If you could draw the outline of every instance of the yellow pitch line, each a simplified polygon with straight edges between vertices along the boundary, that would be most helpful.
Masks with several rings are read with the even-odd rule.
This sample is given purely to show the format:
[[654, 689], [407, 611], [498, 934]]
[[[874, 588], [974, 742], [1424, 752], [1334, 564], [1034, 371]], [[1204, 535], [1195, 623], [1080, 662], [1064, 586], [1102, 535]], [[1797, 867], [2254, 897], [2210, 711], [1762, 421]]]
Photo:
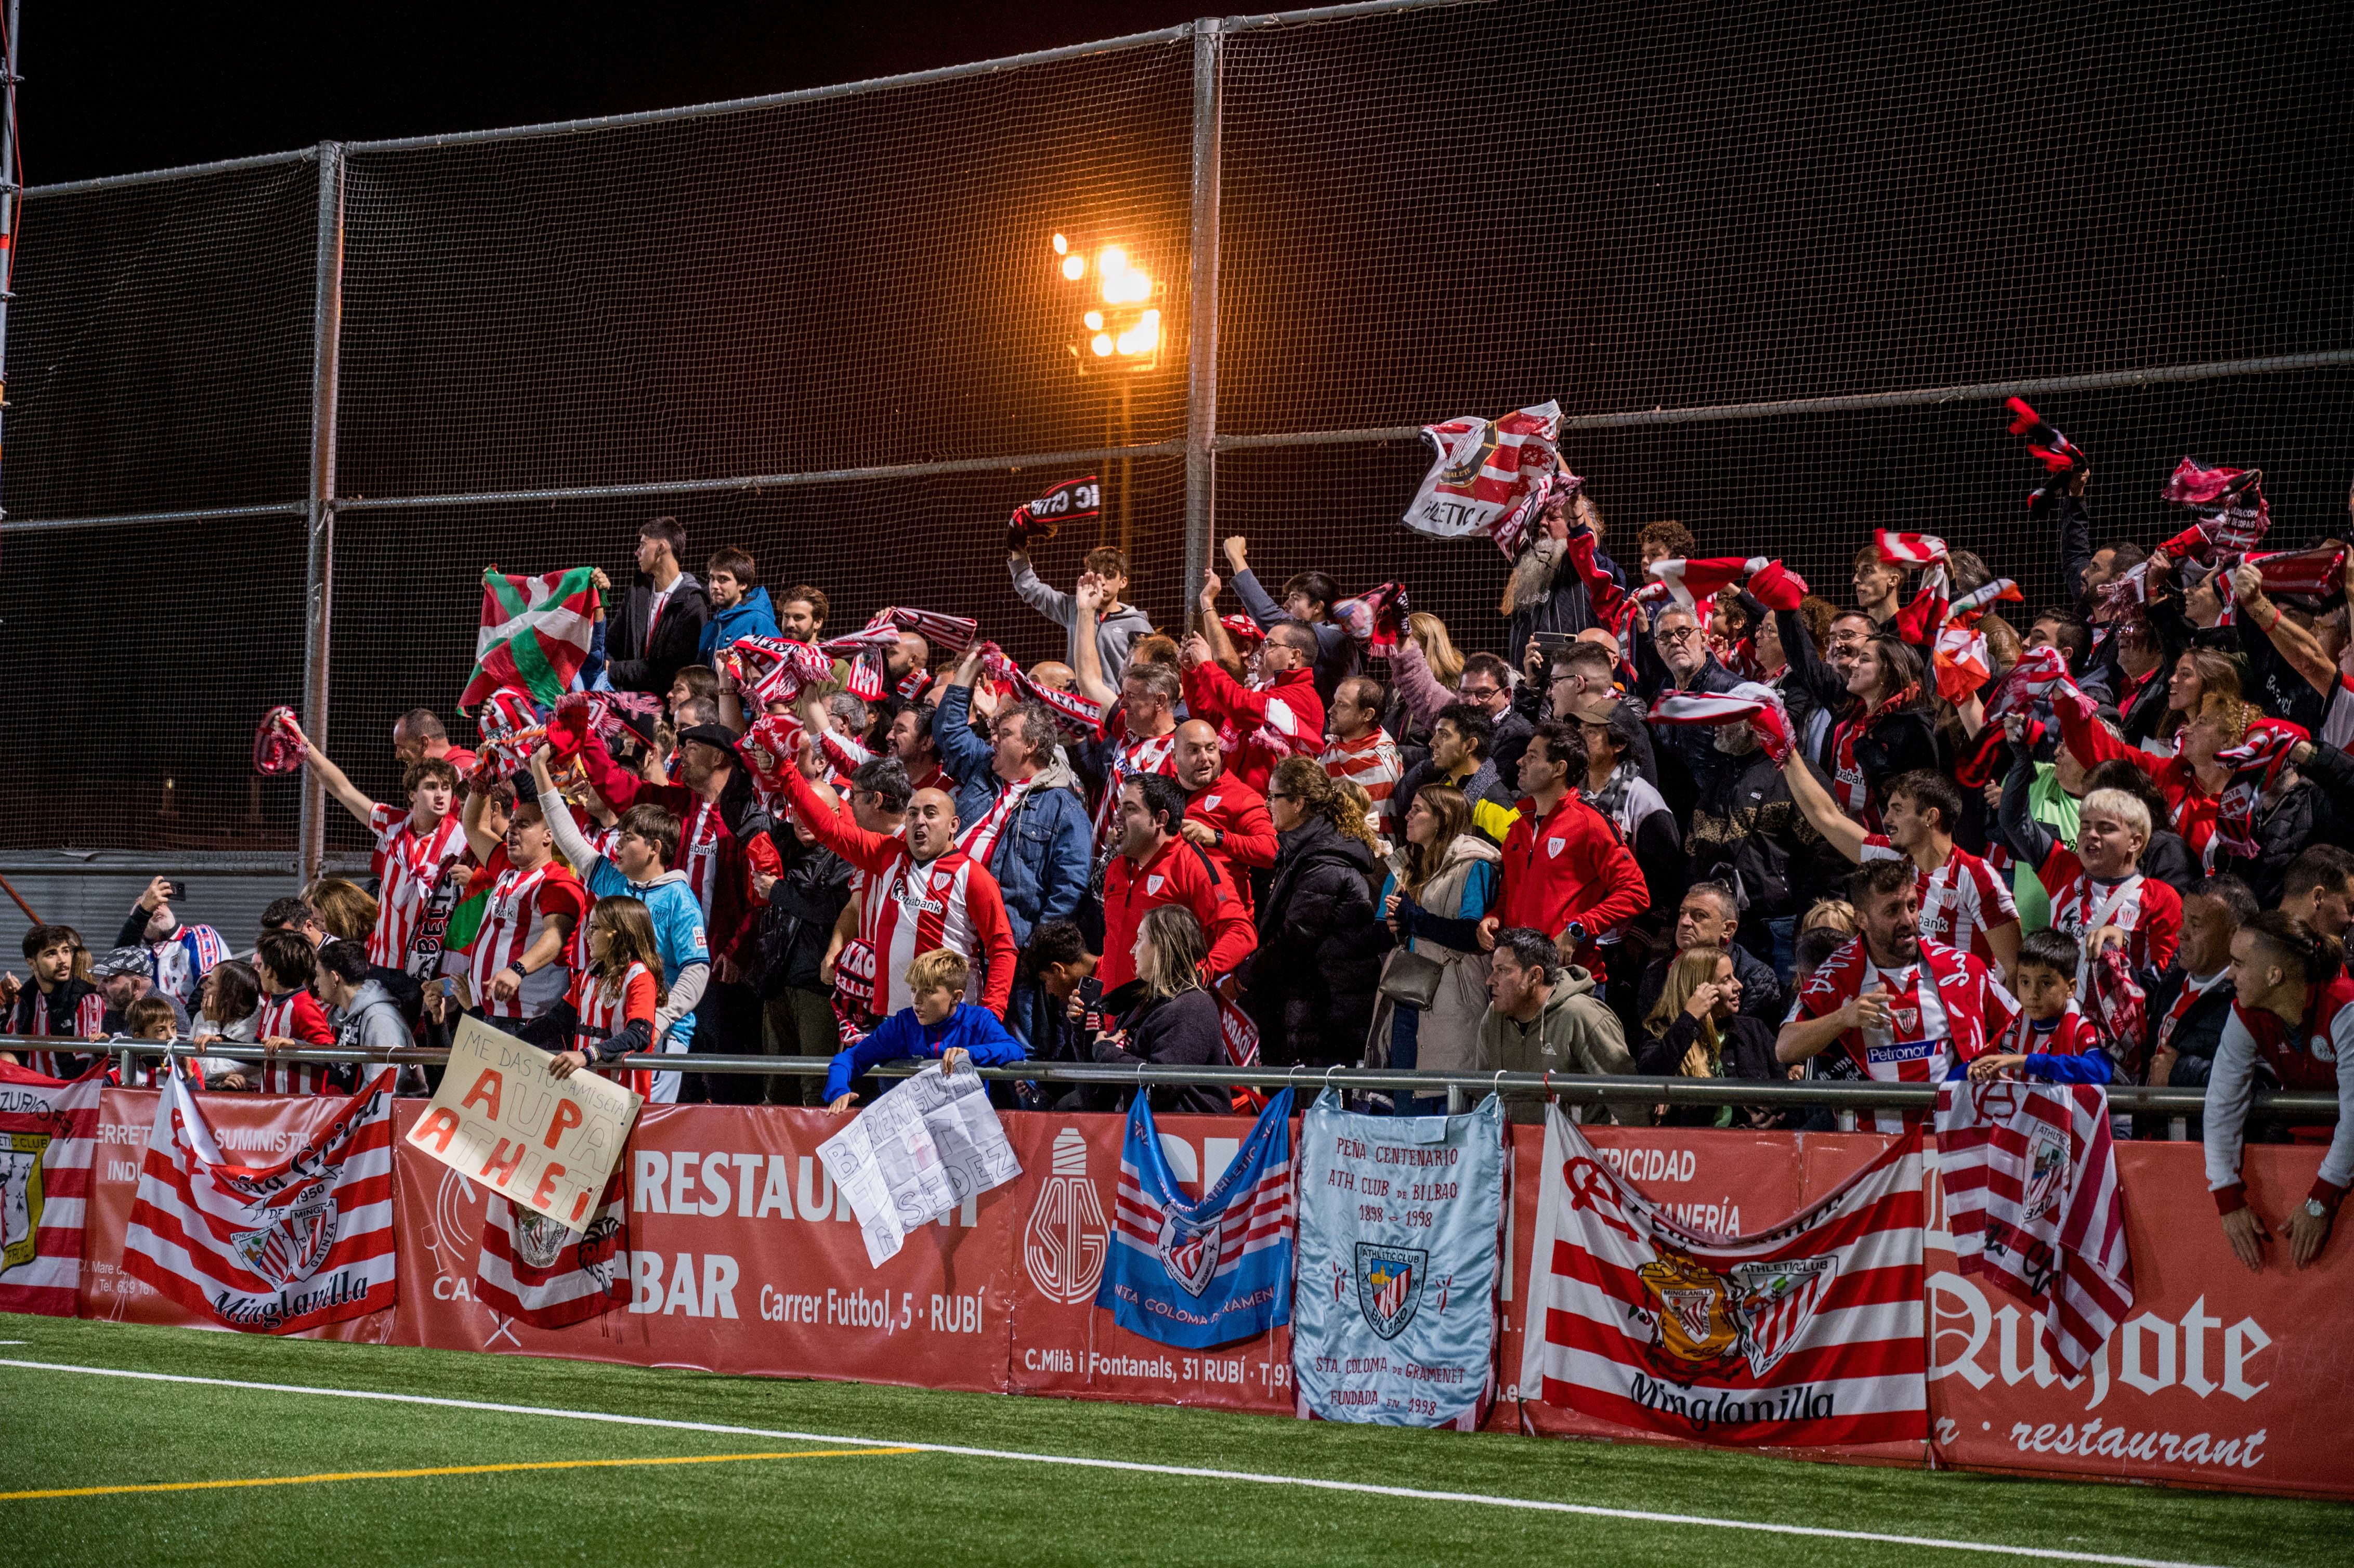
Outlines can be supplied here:
[[0, 1500], [20, 1500], [108, 1495], [280, 1486], [366, 1479], [405, 1478], [574, 1468], [685, 1465], [832, 1457], [874, 1457], [911, 1454], [925, 1451], [916, 1447], [861, 1448], [698, 1456], [521, 1462], [404, 1469], [313, 1474], [309, 1475], [109, 1486], [0, 1493]]

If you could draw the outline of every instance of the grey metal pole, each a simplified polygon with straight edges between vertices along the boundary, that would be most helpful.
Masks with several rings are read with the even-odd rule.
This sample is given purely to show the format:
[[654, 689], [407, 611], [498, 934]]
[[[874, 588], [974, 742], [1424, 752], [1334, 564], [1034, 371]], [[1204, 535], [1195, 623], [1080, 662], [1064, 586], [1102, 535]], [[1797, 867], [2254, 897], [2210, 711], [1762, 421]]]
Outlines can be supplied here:
[[[321, 747], [327, 745], [331, 685], [332, 586], [334, 518], [336, 422], [344, 231], [344, 164], [341, 143], [328, 142], [318, 147], [319, 185], [314, 302], [314, 356], [312, 449], [306, 515], [307, 546], [303, 726], [310, 737]], [[302, 872], [306, 883], [320, 876], [324, 854], [325, 796], [318, 778], [305, 770], [300, 839]]]
[[7, 0], [5, 58], [0, 63], [5, 69], [5, 83], [0, 83], [0, 410], [5, 410], [5, 354], [8, 305], [13, 299], [14, 241], [20, 192], [16, 173], [16, 130], [18, 65], [18, 0]]
[[1214, 479], [1217, 384], [1220, 170], [1224, 21], [1212, 16], [1193, 22], [1193, 117], [1187, 408], [1185, 547], [1182, 604], [1187, 624], [1210, 562], [1214, 527]]

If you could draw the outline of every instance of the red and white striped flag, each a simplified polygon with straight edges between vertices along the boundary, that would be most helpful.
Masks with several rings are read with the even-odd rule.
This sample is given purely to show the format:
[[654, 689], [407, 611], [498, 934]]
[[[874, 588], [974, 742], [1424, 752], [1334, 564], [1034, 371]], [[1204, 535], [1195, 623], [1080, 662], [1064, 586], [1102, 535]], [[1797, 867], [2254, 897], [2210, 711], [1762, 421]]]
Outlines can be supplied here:
[[162, 1087], [124, 1242], [123, 1269], [190, 1311], [238, 1330], [286, 1334], [391, 1307], [396, 1299], [392, 1111], [397, 1072], [387, 1068], [286, 1159], [259, 1169], [237, 1165], [225, 1159], [184, 1077], [175, 1076]]
[[84, 1075], [67, 1083], [12, 1064], [0, 1064], [0, 1311], [76, 1316], [88, 1196], [99, 1116], [108, 1062], [101, 1054]]
[[560, 1329], [628, 1305], [630, 1291], [626, 1201], [620, 1164], [617, 1163], [605, 1189], [599, 1213], [577, 1234], [554, 1219], [512, 1204], [496, 1192], [488, 1196], [474, 1281], [475, 1298], [494, 1310], [539, 1329]]
[[2042, 1344], [2064, 1377], [2081, 1373], [2133, 1306], [2135, 1288], [2105, 1091], [2100, 1086], [2007, 1081], [1982, 1084], [1951, 1080], [1940, 1085], [1935, 1129], [1946, 1206], [1960, 1272], [1987, 1278], [2031, 1305], [2043, 1307]]
[[1691, 1231], [1612, 1171], [1556, 1107], [1549, 1110], [1520, 1393], [1629, 1428], [1724, 1446], [1812, 1446], [1922, 1440], [1927, 1436], [1921, 1133], [1914, 1128], [1835, 1191], [1784, 1223], [1745, 1238]]

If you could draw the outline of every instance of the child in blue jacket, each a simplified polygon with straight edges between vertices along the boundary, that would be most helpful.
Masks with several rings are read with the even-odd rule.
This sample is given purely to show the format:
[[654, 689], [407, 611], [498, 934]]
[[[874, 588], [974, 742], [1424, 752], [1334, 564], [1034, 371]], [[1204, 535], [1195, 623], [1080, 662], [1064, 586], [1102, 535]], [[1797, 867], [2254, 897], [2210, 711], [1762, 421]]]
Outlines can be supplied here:
[[1026, 1060], [1023, 1047], [988, 1010], [961, 1001], [970, 977], [966, 958], [945, 948], [921, 953], [910, 962], [906, 977], [914, 1004], [888, 1017], [869, 1035], [833, 1056], [824, 1095], [829, 1110], [850, 1111], [858, 1097], [849, 1088], [852, 1081], [880, 1062], [913, 1058], [939, 1058], [945, 1074], [970, 1062], [997, 1066]]

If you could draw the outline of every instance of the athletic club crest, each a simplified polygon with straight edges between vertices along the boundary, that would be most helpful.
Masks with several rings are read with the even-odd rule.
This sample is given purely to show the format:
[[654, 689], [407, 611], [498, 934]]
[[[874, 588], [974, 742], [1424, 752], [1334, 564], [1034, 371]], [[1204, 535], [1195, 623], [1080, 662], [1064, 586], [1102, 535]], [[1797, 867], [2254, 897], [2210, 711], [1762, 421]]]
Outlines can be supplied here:
[[1156, 1255], [1171, 1279], [1192, 1297], [1202, 1297], [1216, 1272], [1220, 1255], [1224, 1214], [1196, 1228], [1172, 1210], [1164, 1213], [1155, 1245]]
[[331, 1186], [322, 1181], [302, 1193], [265, 1228], [232, 1234], [232, 1248], [247, 1268], [274, 1287], [283, 1289], [308, 1279], [327, 1256], [338, 1230], [338, 1215]]
[[2039, 1122], [2034, 1128], [2029, 1153], [2029, 1168], [2019, 1224], [2033, 1224], [2055, 1211], [2064, 1195], [2069, 1170], [2068, 1136], [2061, 1129]]
[[32, 1262], [37, 1252], [37, 1238], [44, 1205], [42, 1157], [51, 1139], [48, 1133], [14, 1132], [0, 1136], [0, 1274]]
[[1730, 1376], [1744, 1363], [1751, 1377], [1762, 1379], [1790, 1351], [1809, 1324], [1836, 1268], [1831, 1256], [1734, 1265], [1729, 1274], [1721, 1274], [1686, 1255], [1664, 1251], [1638, 1271], [1657, 1306], [1649, 1312], [1652, 1361], [1685, 1386], [1703, 1375]]
[[1415, 1319], [1426, 1286], [1429, 1251], [1358, 1242], [1354, 1249], [1354, 1275], [1360, 1308], [1372, 1330], [1384, 1340], [1395, 1339]]

